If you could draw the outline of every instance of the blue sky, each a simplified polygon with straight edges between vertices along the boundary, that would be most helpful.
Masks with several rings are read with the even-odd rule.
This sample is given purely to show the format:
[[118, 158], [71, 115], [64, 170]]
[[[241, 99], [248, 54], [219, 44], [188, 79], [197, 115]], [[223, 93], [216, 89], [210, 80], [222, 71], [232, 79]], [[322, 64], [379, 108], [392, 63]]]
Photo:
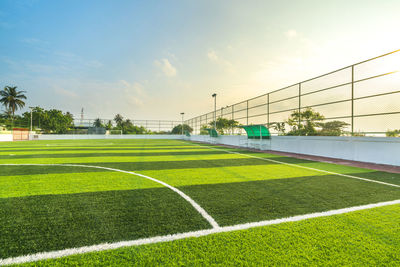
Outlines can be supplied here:
[[179, 113], [185, 111], [186, 119], [209, 111], [213, 108], [211, 93], [218, 92], [218, 106], [224, 106], [375, 56], [400, 48], [400, 1], [341, 1], [284, 1], [117, 1], [39, 1], [0, 0], [0, 87], [15, 85], [28, 93], [27, 105], [61, 109], [77, 115], [84, 106], [86, 118], [112, 118], [117, 112], [132, 119], [180, 119]]

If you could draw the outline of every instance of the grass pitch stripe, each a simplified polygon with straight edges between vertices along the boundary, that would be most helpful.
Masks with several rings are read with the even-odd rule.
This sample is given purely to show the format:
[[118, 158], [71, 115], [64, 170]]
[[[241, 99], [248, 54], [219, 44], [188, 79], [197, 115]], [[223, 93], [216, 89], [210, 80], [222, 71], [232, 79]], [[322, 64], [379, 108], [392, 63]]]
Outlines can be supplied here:
[[236, 154], [248, 157], [276, 163], [294, 167], [306, 169], [324, 173], [329, 174], [336, 175], [349, 178], [361, 180], [385, 185], [400, 188], [400, 185], [393, 184], [375, 180], [359, 177], [351, 175], [343, 174], [338, 173], [319, 169], [300, 165], [296, 164], [288, 163], [270, 159], [261, 157], [259, 157], [252, 155], [245, 154], [233, 151], [208, 146], [204, 145], [193, 144], [193, 145], [206, 147], [210, 149], [218, 150], [228, 152], [226, 153]]
[[0, 259], [0, 265], [4, 265], [19, 264], [49, 259], [53, 259], [68, 256], [92, 252], [96, 252], [113, 249], [131, 246], [137, 246], [172, 241], [189, 238], [206, 236], [212, 234], [244, 230], [257, 227], [280, 224], [284, 223], [301, 221], [321, 217], [325, 217], [353, 212], [392, 205], [400, 204], [400, 199], [392, 201], [383, 202], [334, 210], [295, 216], [285, 218], [248, 223], [229, 226], [189, 232], [170, 235], [152, 237], [128, 241], [124, 241], [113, 243], [107, 243], [90, 246], [81, 247], [49, 252], [45, 252], [5, 259]]
[[214, 228], [219, 228], [218, 224], [202, 207], [186, 194], [180, 190], [164, 182], [146, 175], [141, 174], [129, 171], [112, 168], [97, 166], [88, 165], [72, 164], [0, 164], [0, 165], [11, 166], [57, 166], [78, 167], [95, 168], [130, 174], [145, 178], [151, 180], [164, 186], [170, 189], [178, 194], [192, 205], [210, 224]]

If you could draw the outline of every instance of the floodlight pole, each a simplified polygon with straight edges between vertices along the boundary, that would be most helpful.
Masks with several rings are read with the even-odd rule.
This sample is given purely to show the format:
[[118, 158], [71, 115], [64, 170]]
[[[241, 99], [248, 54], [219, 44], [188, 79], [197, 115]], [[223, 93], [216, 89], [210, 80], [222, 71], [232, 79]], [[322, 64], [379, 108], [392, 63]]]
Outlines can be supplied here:
[[181, 114], [182, 118], [182, 122], [181, 127], [182, 125], [181, 130], [182, 128], [181, 132], [183, 137], [184, 131], [183, 123], [184, 117], [184, 112], [179, 113]]
[[215, 92], [212, 96], [214, 99], [214, 128], [216, 131], [216, 98], [217, 94]]
[[29, 107], [30, 109], [30, 132], [32, 132], [33, 128], [32, 116], [32, 112], [34, 107]]

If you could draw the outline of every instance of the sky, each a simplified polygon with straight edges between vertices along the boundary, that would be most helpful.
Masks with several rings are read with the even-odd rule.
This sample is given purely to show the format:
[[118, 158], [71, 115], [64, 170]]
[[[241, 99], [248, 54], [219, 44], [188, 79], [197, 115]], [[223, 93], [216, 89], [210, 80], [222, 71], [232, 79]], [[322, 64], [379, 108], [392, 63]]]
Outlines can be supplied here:
[[113, 118], [117, 112], [130, 119], [180, 120], [180, 113], [185, 112], [186, 119], [211, 111], [213, 107], [212, 93], [217, 93], [217, 107], [222, 107], [376, 56], [395, 50], [400, 49], [400, 1], [396, 0], [323, 0], [238, 1], [234, 0], [129, 1], [33, 0], [0, 0], [0, 88], [10, 85], [27, 92], [27, 106], [38, 106], [72, 112], [78, 119], [82, 106], [86, 118]]

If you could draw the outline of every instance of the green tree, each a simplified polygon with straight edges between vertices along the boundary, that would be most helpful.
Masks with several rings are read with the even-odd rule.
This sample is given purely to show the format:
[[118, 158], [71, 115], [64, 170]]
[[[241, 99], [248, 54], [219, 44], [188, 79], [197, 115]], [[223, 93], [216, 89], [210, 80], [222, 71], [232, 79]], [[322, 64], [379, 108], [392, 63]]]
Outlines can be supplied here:
[[73, 118], [71, 114], [67, 112], [67, 113], [63, 114], [60, 110], [53, 109], [51, 110], [46, 110], [44, 113], [43, 119], [41, 123], [41, 126], [45, 133], [52, 133], [63, 134], [67, 132], [72, 126], [73, 128]]
[[[177, 125], [172, 129], [171, 134], [182, 134], [182, 124], [178, 124], [180, 125]], [[192, 134], [193, 130], [189, 125], [185, 124], [183, 124], [183, 130], [184, 132], [187, 131]]]
[[389, 130], [386, 132], [386, 136], [389, 137], [400, 137], [400, 129], [396, 130]]
[[150, 134], [151, 132], [151, 131], [142, 126], [137, 126], [133, 124], [131, 120], [127, 119], [128, 120], [122, 120], [117, 127], [113, 128], [117, 130], [122, 130], [122, 133], [125, 134]]
[[112, 128], [112, 122], [110, 119], [105, 126], [106, 130], [111, 130]]
[[208, 135], [208, 131], [205, 129], [210, 128], [206, 125], [202, 125], [200, 129], [200, 135]]
[[1, 92], [0, 90], [0, 103], [2, 103], [8, 111], [12, 117], [11, 118], [13, 123], [15, 116], [15, 111], [25, 106], [25, 102], [22, 100], [26, 98], [25, 94], [24, 96], [25, 91], [17, 91], [17, 87], [6, 86]]
[[116, 123], [117, 127], [121, 128], [123, 121], [123, 116], [119, 114], [117, 114], [116, 116], [115, 114], [114, 120]]
[[[220, 134], [224, 134], [225, 132], [231, 130], [233, 133], [233, 130], [234, 128], [239, 126], [239, 122], [231, 119], [228, 119], [220, 117], [221, 118], [217, 118], [216, 123], [216, 129]], [[214, 128], [214, 121], [213, 121], [209, 123], [210, 127]]]
[[293, 111], [289, 118], [286, 122], [292, 129], [288, 133], [287, 135], [292, 135], [311, 136], [319, 134], [316, 128], [320, 121], [324, 120], [324, 116], [318, 112], [317, 112], [310, 108], [305, 109], [307, 110], [301, 111]]
[[325, 136], [341, 136], [344, 132], [344, 130], [349, 124], [345, 122], [341, 121], [338, 121], [334, 120], [336, 121], [324, 122], [326, 123], [322, 122], [318, 123], [318, 126], [322, 128], [319, 132], [318, 130], [318, 135]]
[[274, 123], [270, 123], [269, 127], [270, 127], [278, 132], [278, 135], [285, 135], [285, 130], [286, 132], [285, 126], [285, 122], [272, 122]]
[[97, 118], [94, 120], [93, 127], [101, 128], [105, 128], [100, 118]]
[[[43, 121], [44, 113], [45, 115], [45, 110], [39, 106], [32, 108], [32, 124], [34, 128], [40, 128], [41, 121]], [[23, 120], [25, 121], [26, 125], [30, 125], [31, 113], [31, 112], [25, 112], [21, 115], [23, 116]]]

